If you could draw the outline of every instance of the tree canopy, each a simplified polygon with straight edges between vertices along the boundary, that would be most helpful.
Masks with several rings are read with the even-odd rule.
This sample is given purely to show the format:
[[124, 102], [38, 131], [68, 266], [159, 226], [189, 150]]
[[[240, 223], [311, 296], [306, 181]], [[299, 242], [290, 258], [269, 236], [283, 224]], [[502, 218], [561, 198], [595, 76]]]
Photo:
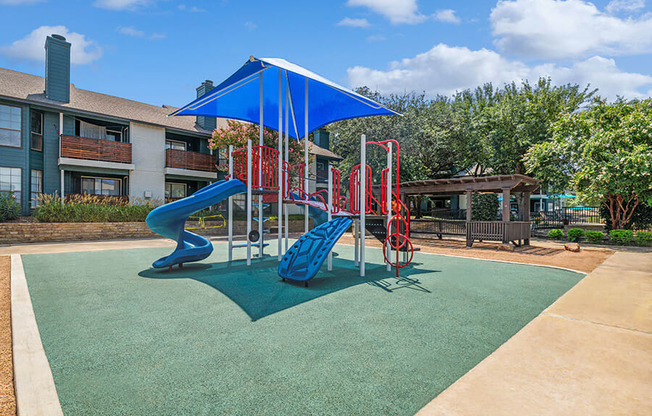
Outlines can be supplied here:
[[652, 204], [652, 99], [641, 101], [619, 101], [613, 104], [597, 99], [592, 107], [584, 111], [566, 115], [553, 124], [553, 136], [550, 140], [534, 145], [527, 154], [526, 163], [530, 172], [547, 183], [554, 193], [570, 188], [597, 200], [604, 201], [608, 208], [613, 229], [626, 227], [638, 205], [642, 203]]
[[[397, 139], [401, 147], [401, 180], [419, 180], [449, 177], [461, 171], [466, 171], [475, 176], [491, 172], [497, 174], [525, 173], [524, 157], [530, 147], [552, 137], [551, 125], [562, 117], [580, 109], [596, 92], [573, 84], [554, 86], [549, 78], [541, 78], [534, 85], [526, 81], [520, 84], [512, 83], [497, 89], [490, 82], [475, 89], [461, 92], [452, 97], [439, 96], [429, 100], [422, 94], [409, 93], [398, 95], [382, 96], [366, 88], [360, 88], [358, 92], [402, 113], [404, 116], [384, 116], [340, 121], [328, 127], [332, 134], [332, 146], [334, 151], [344, 157], [342, 166], [346, 171], [359, 162], [360, 134], [366, 134], [369, 140]], [[374, 169], [384, 165], [384, 155], [370, 148], [369, 163]]]

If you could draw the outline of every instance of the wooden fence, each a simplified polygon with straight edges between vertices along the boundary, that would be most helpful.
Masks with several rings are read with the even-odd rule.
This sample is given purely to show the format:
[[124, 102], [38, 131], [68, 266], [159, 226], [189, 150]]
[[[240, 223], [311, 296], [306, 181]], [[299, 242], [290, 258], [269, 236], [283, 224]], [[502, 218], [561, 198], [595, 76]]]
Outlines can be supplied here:
[[410, 235], [421, 236], [435, 236], [442, 240], [442, 235], [462, 236], [466, 237], [467, 246], [472, 246], [474, 241], [499, 241], [505, 243], [513, 242], [518, 245], [524, 244], [528, 246], [531, 235], [530, 222], [473, 221], [469, 223], [463, 220], [419, 219], [413, 219], [410, 223]]

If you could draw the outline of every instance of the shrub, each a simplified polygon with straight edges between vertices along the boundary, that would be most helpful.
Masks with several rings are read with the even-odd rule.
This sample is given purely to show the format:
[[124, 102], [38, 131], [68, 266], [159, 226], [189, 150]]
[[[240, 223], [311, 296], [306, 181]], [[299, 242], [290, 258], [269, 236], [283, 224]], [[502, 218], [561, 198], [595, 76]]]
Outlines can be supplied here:
[[636, 244], [642, 246], [648, 246], [652, 244], [652, 232], [639, 231], [636, 235]]
[[572, 228], [568, 230], [567, 235], [568, 240], [572, 242], [579, 242], [583, 239], [585, 235], [585, 231], [583, 229], [577, 228]]
[[495, 221], [497, 216], [500, 205], [497, 194], [482, 194], [476, 193], [472, 195], [472, 221]]
[[585, 236], [586, 234], [586, 239], [591, 243], [597, 244], [602, 243], [605, 237], [604, 233], [601, 231], [594, 231], [588, 230], [590, 231], [586, 231]]
[[563, 238], [563, 231], [560, 229], [553, 229], [548, 232], [548, 236], [549, 238], [559, 240]]
[[55, 195], [42, 195], [38, 201], [38, 207], [34, 213], [34, 217], [40, 222], [135, 222], [144, 221], [149, 212], [160, 204], [160, 200], [149, 201], [137, 199], [128, 202], [120, 198], [106, 197], [101, 198], [90, 195], [75, 195], [68, 197], [63, 205], [59, 196]]
[[0, 222], [11, 220], [18, 218], [20, 214], [20, 206], [15, 197], [12, 193], [0, 193]]
[[628, 244], [632, 241], [634, 237], [634, 233], [630, 230], [619, 229], [617, 230], [609, 230], [609, 239], [617, 244]]

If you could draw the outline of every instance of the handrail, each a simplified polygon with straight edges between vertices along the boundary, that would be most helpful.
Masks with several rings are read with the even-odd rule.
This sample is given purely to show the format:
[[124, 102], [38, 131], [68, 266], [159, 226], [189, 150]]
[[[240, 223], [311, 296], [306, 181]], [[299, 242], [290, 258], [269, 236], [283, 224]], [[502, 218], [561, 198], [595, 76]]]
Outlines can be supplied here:
[[[279, 190], [278, 177], [278, 150], [265, 146], [254, 146], [252, 149], [252, 186], [254, 189], [269, 190]], [[247, 184], [247, 149], [240, 149], [232, 152], [234, 168], [234, 177]]]

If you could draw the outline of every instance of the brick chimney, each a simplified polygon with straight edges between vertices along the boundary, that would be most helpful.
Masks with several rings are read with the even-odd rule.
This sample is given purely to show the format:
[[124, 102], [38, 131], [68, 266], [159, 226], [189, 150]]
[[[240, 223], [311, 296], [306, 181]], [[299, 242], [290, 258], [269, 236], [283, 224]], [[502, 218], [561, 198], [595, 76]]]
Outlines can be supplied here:
[[[196, 116], [196, 123], [200, 126], [206, 130], [213, 131], [216, 127], [216, 118], [214, 117]], [[197, 93], [197, 99], [207, 94], [214, 88], [212, 80], [206, 80], [196, 89]]]
[[71, 45], [62, 35], [55, 34], [46, 37], [45, 48], [46, 55], [45, 64], [45, 96], [50, 99], [66, 103], [70, 102], [70, 51]]

